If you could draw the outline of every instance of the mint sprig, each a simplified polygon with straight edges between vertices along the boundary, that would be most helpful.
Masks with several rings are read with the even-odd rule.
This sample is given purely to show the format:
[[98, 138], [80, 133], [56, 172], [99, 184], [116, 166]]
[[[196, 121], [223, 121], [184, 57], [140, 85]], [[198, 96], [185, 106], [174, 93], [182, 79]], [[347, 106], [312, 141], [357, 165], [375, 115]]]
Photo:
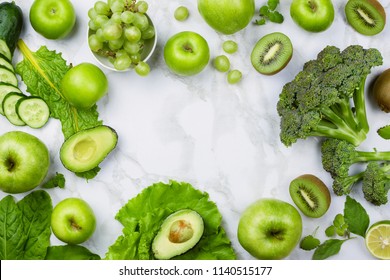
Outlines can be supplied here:
[[284, 19], [283, 15], [279, 12], [276, 9], [279, 4], [279, 0], [268, 0], [266, 5], [261, 6], [259, 10], [259, 14], [260, 18], [254, 22], [258, 25], [265, 25], [267, 21], [269, 21], [275, 23], [283, 23]]

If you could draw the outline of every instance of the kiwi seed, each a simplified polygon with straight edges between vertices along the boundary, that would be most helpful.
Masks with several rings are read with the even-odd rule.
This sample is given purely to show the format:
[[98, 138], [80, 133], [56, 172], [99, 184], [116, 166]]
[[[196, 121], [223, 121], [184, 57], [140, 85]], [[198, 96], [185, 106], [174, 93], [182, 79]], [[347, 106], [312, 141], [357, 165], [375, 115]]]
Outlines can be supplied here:
[[275, 74], [283, 69], [287, 65], [290, 60], [292, 56], [293, 51], [293, 47], [291, 41], [285, 34], [279, 32], [276, 32], [266, 35], [259, 40], [254, 47], [251, 54], [251, 61], [253, 66], [259, 73], [267, 75], [271, 75]]
[[384, 28], [386, 21], [386, 14], [383, 6], [376, 0], [349, 0], [345, 7], [345, 12], [348, 23], [358, 32], [364, 35], [372, 36], [377, 34], [381, 32]]
[[291, 181], [289, 189], [290, 195], [297, 207], [301, 210], [303, 214], [309, 217], [316, 218], [323, 216], [329, 208], [331, 201], [330, 191], [324, 183], [317, 177], [311, 174], [305, 174], [298, 177]]

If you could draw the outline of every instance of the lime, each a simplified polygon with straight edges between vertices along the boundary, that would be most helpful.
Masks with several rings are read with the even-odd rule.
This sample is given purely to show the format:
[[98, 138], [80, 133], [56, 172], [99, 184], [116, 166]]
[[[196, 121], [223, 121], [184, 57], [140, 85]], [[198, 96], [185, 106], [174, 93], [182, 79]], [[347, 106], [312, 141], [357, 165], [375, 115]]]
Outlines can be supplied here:
[[368, 230], [366, 234], [365, 241], [367, 247], [370, 253], [375, 257], [379, 259], [390, 259], [390, 220], [384, 220], [376, 223], [371, 226]]

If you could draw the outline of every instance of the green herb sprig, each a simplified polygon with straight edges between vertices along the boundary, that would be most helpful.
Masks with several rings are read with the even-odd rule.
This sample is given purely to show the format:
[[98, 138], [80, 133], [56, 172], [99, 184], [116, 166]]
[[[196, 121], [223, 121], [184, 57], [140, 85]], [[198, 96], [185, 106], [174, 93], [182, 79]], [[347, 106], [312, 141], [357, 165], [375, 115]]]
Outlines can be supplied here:
[[283, 23], [284, 19], [283, 15], [279, 12], [276, 9], [279, 4], [279, 0], [268, 0], [266, 5], [264, 5], [259, 9], [259, 13], [260, 19], [259, 19], [254, 22], [258, 25], [265, 25], [267, 21], [269, 21], [275, 23], [279, 23], [279, 24]]

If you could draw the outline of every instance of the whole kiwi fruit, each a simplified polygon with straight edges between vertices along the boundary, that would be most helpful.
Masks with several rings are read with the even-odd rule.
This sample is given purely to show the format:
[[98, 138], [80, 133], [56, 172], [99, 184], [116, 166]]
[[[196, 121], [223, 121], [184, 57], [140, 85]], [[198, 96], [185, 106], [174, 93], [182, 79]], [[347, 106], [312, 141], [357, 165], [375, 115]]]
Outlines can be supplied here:
[[383, 71], [374, 82], [373, 90], [373, 94], [376, 101], [381, 110], [389, 114], [390, 110], [390, 69], [386, 69], [388, 70]]
[[376, 0], [349, 0], [345, 6], [345, 10], [346, 18], [349, 24], [358, 32], [364, 35], [371, 36], [375, 35], [379, 33], [384, 29], [386, 22], [386, 15], [384, 7]]
[[330, 192], [328, 188], [323, 182], [323, 181], [316, 176], [311, 174], [304, 174], [292, 180], [289, 187], [290, 196], [296, 205], [301, 211], [306, 216], [314, 218], [318, 218], [322, 216], [326, 213], [329, 208], [331, 201], [331, 197]]
[[293, 53], [293, 47], [291, 41], [288, 36], [280, 32], [275, 32], [264, 36], [256, 43], [252, 51], [251, 56], [251, 62], [253, 66], [259, 73], [267, 75], [271, 75], [275, 74], [283, 69], [287, 65], [291, 58]]

